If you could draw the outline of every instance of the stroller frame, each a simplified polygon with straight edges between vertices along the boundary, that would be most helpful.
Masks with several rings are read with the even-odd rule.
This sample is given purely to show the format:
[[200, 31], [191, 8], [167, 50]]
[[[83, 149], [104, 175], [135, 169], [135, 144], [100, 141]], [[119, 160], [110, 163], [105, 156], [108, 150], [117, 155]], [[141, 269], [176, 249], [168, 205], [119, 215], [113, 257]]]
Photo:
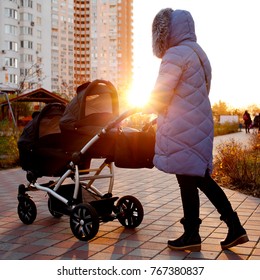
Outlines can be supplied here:
[[[134, 228], [140, 225], [143, 219], [144, 213], [142, 205], [138, 199], [133, 196], [129, 195], [124, 196], [119, 199], [119, 197], [113, 197], [114, 173], [114, 164], [110, 159], [105, 159], [99, 167], [80, 170], [78, 164], [81, 158], [90, 148], [95, 143], [112, 129], [118, 126], [122, 120], [137, 112], [137, 108], [127, 111], [110, 123], [104, 128], [87, 143], [84, 146], [80, 151], [73, 154], [67, 170], [64, 174], [55, 180], [44, 184], [40, 184], [32, 173], [27, 171], [27, 179], [29, 182], [27, 187], [23, 184], [19, 185], [18, 190], [18, 206], [17, 210], [20, 220], [25, 224], [32, 224], [36, 218], [37, 214], [37, 209], [35, 204], [27, 192], [40, 190], [48, 193], [48, 207], [50, 212], [53, 216], [58, 218], [65, 214], [70, 216], [70, 225], [72, 232], [77, 239], [86, 241], [92, 239], [98, 232], [100, 222], [106, 222], [118, 219], [121, 224], [128, 228]], [[109, 179], [109, 184], [107, 193], [103, 193], [97, 188], [93, 186], [94, 181], [100, 179]], [[82, 198], [82, 189], [88, 193], [93, 199], [86, 202]], [[73, 180], [75, 184], [63, 184], [68, 177]], [[59, 205], [58, 210], [54, 206], [56, 202]], [[70, 195], [66, 194], [69, 189]], [[116, 205], [113, 204], [117, 201]]]

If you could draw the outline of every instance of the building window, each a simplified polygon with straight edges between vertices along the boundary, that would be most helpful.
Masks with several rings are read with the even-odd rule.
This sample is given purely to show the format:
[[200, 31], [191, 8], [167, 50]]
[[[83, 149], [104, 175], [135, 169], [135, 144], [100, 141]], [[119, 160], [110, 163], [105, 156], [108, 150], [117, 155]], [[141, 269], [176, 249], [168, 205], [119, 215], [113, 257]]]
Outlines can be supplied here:
[[9, 79], [8, 79], [10, 83], [17, 84], [18, 82], [18, 78], [16, 74], [9, 74]]
[[7, 34], [14, 35], [18, 35], [18, 31], [17, 27], [13, 25], [7, 25], [9, 24], [5, 25], [4, 30], [5, 28], [5, 33]]
[[37, 48], [36, 48], [38, 53], [40, 53], [42, 50], [42, 45], [38, 43], [37, 44]]
[[17, 42], [9, 41], [7, 43], [6, 41], [7, 50], [16, 51], [18, 50], [18, 46]]
[[5, 58], [5, 66], [17, 68], [18, 64], [18, 62], [16, 58]]
[[21, 48], [33, 49], [33, 42], [32, 41], [28, 41], [24, 40], [26, 41], [21, 41]]
[[42, 38], [42, 32], [39, 30], [37, 30], [37, 38], [40, 39]]
[[42, 21], [41, 17], [37, 17], [36, 20], [37, 25], [41, 26], [42, 25]]
[[33, 35], [33, 29], [31, 27], [23, 26], [24, 27], [20, 27], [20, 31], [21, 35]]
[[37, 12], [42, 12], [42, 8], [41, 4], [37, 3]]
[[32, 63], [33, 61], [33, 55], [27, 54], [21, 54], [20, 58], [21, 60], [21, 62], [27, 62]]
[[33, 0], [20, 0], [20, 3], [22, 7], [27, 7], [32, 8], [33, 6]]
[[10, 18], [17, 19], [18, 17], [18, 15], [17, 10], [9, 8], [5, 8], [5, 16]]
[[42, 57], [37, 57], [37, 63], [38, 65], [42, 63]]
[[20, 71], [20, 76], [26, 77], [27, 76], [32, 74], [32, 72], [31, 68], [27, 69], [28, 68], [21, 68]]
[[33, 20], [33, 15], [30, 13], [21, 13], [20, 15], [20, 19], [24, 21], [28, 21], [32, 22]]

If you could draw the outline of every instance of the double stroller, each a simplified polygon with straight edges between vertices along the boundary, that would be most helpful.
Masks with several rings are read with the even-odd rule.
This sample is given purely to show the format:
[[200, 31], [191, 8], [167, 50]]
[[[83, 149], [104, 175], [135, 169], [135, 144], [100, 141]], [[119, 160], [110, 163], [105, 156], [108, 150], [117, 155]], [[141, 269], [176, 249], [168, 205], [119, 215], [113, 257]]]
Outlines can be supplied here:
[[[52, 216], [58, 218], [64, 215], [69, 216], [71, 231], [77, 239], [86, 241], [95, 237], [99, 229], [100, 224], [117, 219], [124, 227], [133, 228], [139, 226], [143, 219], [144, 211], [141, 202], [132, 195], [126, 195], [120, 198], [113, 195], [114, 175], [114, 165], [120, 168], [153, 168], [152, 162], [154, 153], [155, 135], [153, 127], [154, 122], [147, 123], [142, 129], [135, 129], [123, 126], [122, 123], [130, 116], [137, 113], [136, 109], [128, 110], [119, 116], [119, 105], [117, 92], [115, 88], [109, 81], [97, 80], [83, 84], [77, 88], [77, 95], [66, 106], [59, 103], [48, 103], [39, 113], [34, 113], [33, 118], [24, 129], [18, 141], [21, 168], [27, 172], [27, 185], [21, 183], [18, 188], [18, 205], [17, 210], [20, 220], [25, 224], [32, 224], [37, 217], [37, 207], [28, 192], [39, 190], [46, 192], [48, 196], [48, 209]], [[103, 192], [93, 184], [101, 179], [108, 181], [108, 190]], [[46, 183], [38, 183], [37, 180], [42, 177], [48, 177]], [[93, 164], [93, 159], [99, 159]]]

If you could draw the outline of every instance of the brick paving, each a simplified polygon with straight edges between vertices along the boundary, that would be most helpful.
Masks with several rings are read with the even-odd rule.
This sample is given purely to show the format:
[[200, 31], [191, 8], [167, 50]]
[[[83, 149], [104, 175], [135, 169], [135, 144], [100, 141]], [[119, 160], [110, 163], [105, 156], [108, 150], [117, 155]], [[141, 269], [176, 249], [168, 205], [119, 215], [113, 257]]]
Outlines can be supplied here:
[[162, 173], [156, 169], [123, 169], [115, 168], [114, 196], [133, 195], [141, 201], [145, 212], [143, 221], [137, 229], [125, 229], [117, 220], [100, 225], [99, 231], [93, 239], [87, 242], [80, 241], [72, 235], [69, 223], [69, 217], [54, 218], [49, 212], [47, 205], [47, 197], [45, 192], [39, 191], [29, 193], [32, 197], [37, 207], [37, 217], [33, 224], [25, 225], [21, 222], [17, 214], [17, 188], [19, 184], [26, 183], [25, 172], [18, 168], [0, 171], [0, 260], [47, 260], [51, 259], [68, 260], [82, 260], [86, 259], [93, 260], [230, 260], [260, 260], [260, 199], [245, 195], [228, 189], [224, 189], [234, 208], [238, 213], [243, 224], [247, 231], [250, 241], [245, 244], [234, 247], [229, 250], [222, 251], [219, 243], [226, 235], [227, 229], [224, 223], [219, 220], [219, 214], [203, 194], [200, 194], [202, 223], [200, 231], [203, 243], [201, 252], [173, 251], [167, 248], [167, 239], [179, 237], [183, 230], [179, 221], [182, 217], [182, 209], [178, 185], [175, 176]]

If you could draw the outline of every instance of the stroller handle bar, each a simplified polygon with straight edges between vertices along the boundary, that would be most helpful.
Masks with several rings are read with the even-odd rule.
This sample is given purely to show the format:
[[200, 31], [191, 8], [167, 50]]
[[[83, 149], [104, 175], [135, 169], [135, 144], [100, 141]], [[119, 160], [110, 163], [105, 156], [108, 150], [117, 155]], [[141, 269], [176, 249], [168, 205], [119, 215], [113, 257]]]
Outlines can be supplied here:
[[113, 128], [117, 127], [123, 120], [132, 115], [136, 113], [142, 112], [142, 109], [137, 107], [130, 109], [121, 114], [121, 115], [114, 120], [110, 122], [107, 126], [103, 128], [104, 132], [108, 132], [109, 131]]
[[[72, 161], [74, 164], [78, 162], [80, 159], [81, 155], [85, 153], [94, 143], [98, 141], [100, 137], [101, 137], [107, 133], [112, 129], [118, 127], [123, 120], [134, 114], [143, 112], [142, 111], [142, 109], [138, 107], [136, 107], [126, 111], [119, 116], [114, 120], [112, 121], [100, 131], [100, 133], [96, 135], [83, 147], [79, 153], [74, 153], [72, 157], [73, 158]], [[144, 131], [148, 129], [150, 126], [155, 124], [157, 119], [157, 118], [151, 122], [150, 123], [145, 125], [142, 130]]]

